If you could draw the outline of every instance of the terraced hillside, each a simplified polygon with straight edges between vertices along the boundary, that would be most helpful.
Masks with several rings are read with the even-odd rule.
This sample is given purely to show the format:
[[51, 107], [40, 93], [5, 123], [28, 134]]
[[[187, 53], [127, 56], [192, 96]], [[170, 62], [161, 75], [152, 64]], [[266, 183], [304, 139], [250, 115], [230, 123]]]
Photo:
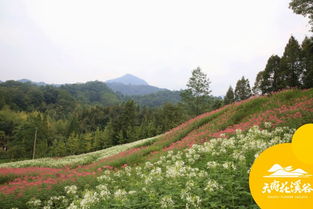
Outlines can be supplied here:
[[248, 180], [249, 169], [256, 156], [263, 150], [272, 145], [289, 141], [295, 128], [313, 121], [313, 89], [305, 90], [290, 89], [267, 96], [256, 97], [237, 103], [225, 106], [217, 110], [203, 114], [186, 122], [162, 135], [149, 139], [84, 155], [53, 159], [49, 158], [29, 161], [0, 164], [0, 204], [2, 208], [117, 208], [258, 208], [254, 203], [249, 193]]

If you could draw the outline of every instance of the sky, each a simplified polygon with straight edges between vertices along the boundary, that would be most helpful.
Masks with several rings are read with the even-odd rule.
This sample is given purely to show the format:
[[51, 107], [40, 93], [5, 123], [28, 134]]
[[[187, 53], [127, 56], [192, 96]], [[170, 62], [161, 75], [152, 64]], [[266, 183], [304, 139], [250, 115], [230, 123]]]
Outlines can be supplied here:
[[249, 79], [252, 87], [257, 73], [264, 69], [268, 58], [274, 54], [282, 55], [286, 44], [292, 34], [300, 43], [306, 35], [310, 37], [308, 20], [302, 16], [294, 14], [288, 7], [289, 0], [227, 0], [221, 1], [209, 0], [54, 0], [0, 0], [0, 80], [16, 80], [25, 78], [33, 81], [59, 84], [91, 81], [95, 80], [104, 81], [130, 73], [147, 81], [150, 85], [175, 90], [184, 89], [193, 70], [199, 66], [207, 75], [211, 82], [212, 93], [216, 96], [224, 95], [230, 85], [235, 86], [238, 79], [244, 76]]

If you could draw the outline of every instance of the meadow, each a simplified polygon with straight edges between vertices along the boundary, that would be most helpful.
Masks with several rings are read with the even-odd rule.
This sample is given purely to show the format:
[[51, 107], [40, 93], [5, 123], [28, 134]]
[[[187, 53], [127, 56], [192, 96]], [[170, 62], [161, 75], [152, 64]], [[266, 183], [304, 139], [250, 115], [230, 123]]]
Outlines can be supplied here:
[[82, 155], [59, 158], [49, 158], [0, 164], [1, 183], [0, 188], [0, 203], [2, 208], [140, 208], [258, 208], [254, 203], [249, 192], [248, 181], [249, 169], [255, 158], [261, 151], [272, 145], [289, 141], [295, 129], [303, 124], [313, 122], [313, 89], [305, 90], [289, 89], [266, 96], [254, 97], [243, 101], [228, 105], [214, 111], [202, 114], [159, 136], [125, 145]]

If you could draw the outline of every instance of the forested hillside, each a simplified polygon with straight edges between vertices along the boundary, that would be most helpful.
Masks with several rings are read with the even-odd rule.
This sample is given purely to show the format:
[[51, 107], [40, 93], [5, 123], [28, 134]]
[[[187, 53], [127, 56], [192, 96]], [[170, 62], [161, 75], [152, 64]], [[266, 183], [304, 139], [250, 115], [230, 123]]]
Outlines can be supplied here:
[[132, 99], [142, 106], [155, 107], [168, 103], [175, 104], [181, 102], [181, 95], [180, 97], [181, 91], [176, 91], [162, 90], [155, 93], [144, 95], [133, 96], [127, 97]]
[[36, 134], [36, 150], [35, 157], [58, 156], [88, 152], [123, 143], [130, 142], [159, 134], [177, 125], [188, 117], [184, 111], [180, 106], [172, 104], [168, 104], [151, 109], [147, 107], [141, 107], [131, 100], [122, 101], [120, 97], [115, 94], [102, 82], [90, 82], [83, 84], [64, 85], [59, 87], [49, 86], [39, 86], [28, 83], [24, 83], [12, 81], [8, 81], [0, 84], [0, 94], [1, 98], [0, 109], [0, 132], [1, 136], [0, 141], [2, 148], [0, 154], [2, 159], [29, 158], [33, 156], [34, 144], [34, 139]]
[[156, 93], [160, 91], [165, 90], [153, 86], [147, 85], [134, 85], [119, 83], [111, 82], [113, 83], [107, 83], [108, 87], [112, 89], [114, 92], [118, 92], [123, 95], [129, 96], [133, 96], [146, 95]]
[[90, 82], [83, 84], [68, 84], [58, 87], [50, 85], [39, 85], [29, 82], [7, 81], [0, 84], [0, 96], [1, 94], [0, 108], [6, 106], [10, 107], [10, 109], [18, 111], [32, 111], [37, 110], [42, 112], [57, 109], [60, 114], [65, 114], [69, 112], [79, 104], [84, 105], [97, 105], [107, 106], [116, 104], [120, 102], [120, 99], [111, 89], [107, 87], [105, 83], [96, 81]]

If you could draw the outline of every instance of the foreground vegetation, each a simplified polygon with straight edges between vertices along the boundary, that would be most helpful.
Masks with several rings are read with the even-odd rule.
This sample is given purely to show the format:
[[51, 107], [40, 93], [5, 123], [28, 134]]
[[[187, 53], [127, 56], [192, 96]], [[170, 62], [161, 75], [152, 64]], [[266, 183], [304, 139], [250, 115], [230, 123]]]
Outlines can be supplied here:
[[127, 150], [128, 149], [143, 145], [154, 141], [159, 137], [146, 138], [148, 139], [139, 140], [134, 142], [121, 145], [114, 146], [106, 149], [88, 153], [84, 154], [68, 156], [61, 158], [42, 158], [31, 160], [27, 160], [14, 162], [4, 163], [0, 164], [0, 168], [8, 168], [8, 167], [12, 168], [35, 167], [40, 167], [61, 168], [66, 166], [75, 167], [81, 165], [85, 165], [99, 160], [119, 153]]
[[[167, 204], [170, 209], [172, 203], [179, 208], [188, 206], [190, 208], [202, 207], [222, 208], [224, 204], [229, 208], [250, 208], [254, 207], [247, 185], [247, 171], [254, 159], [254, 155], [272, 144], [284, 142], [290, 139], [290, 135], [294, 129], [313, 120], [313, 90], [304, 90], [290, 89], [270, 95], [253, 98], [225, 106], [219, 109], [198, 116], [190, 120], [154, 139], [149, 139], [128, 145], [120, 151], [118, 147], [75, 157], [71, 163], [66, 163], [66, 158], [55, 158], [50, 161], [40, 160], [3, 164], [1, 169], [0, 201], [2, 208], [34, 208], [31, 204], [39, 204], [37, 198], [41, 201], [39, 208], [49, 204], [51, 208], [66, 208], [72, 203], [71, 207], [86, 208], [100, 208], [104, 205], [110, 208], [122, 208], [126, 205], [130, 205], [130, 208], [144, 207], [149, 208], [160, 208]], [[218, 185], [214, 191], [204, 190], [209, 183], [209, 179]], [[186, 183], [193, 180], [190, 184], [194, 184], [181, 201], [182, 191], [187, 189]], [[214, 161], [212, 168], [207, 167], [208, 161]], [[177, 172], [176, 177], [170, 176], [169, 172]], [[99, 176], [107, 176], [114, 181], [106, 181], [104, 177]], [[238, 159], [228, 153], [238, 153]], [[142, 178], [137, 176], [138, 168], [142, 174]], [[144, 188], [148, 189], [144, 194], [140, 191]], [[76, 190], [74, 194], [67, 190]], [[256, 125], [262, 129], [252, 128]], [[200, 151], [207, 148], [207, 152]], [[187, 175], [195, 173], [193, 177]], [[220, 199], [221, 195], [227, 199]], [[43, 166], [38, 168], [32, 166]], [[152, 172], [156, 172], [154, 177]], [[227, 195], [232, 195], [230, 199]], [[192, 154], [188, 152], [196, 152]]]
[[[105, 170], [102, 174], [97, 177], [96, 183], [90, 188], [74, 184], [64, 187], [64, 191], [57, 196], [52, 196], [46, 200], [42, 200], [33, 198], [26, 203], [29, 208], [66, 208], [70, 209], [79, 208], [235, 208], [239, 206], [242, 208], [258, 208], [254, 203], [248, 191], [248, 179], [249, 169], [256, 156], [266, 148], [275, 144], [289, 142], [294, 131], [293, 129], [280, 127], [272, 130], [260, 130], [256, 125], [245, 134], [238, 130], [236, 134], [228, 139], [222, 138], [212, 139], [208, 142], [201, 145], [194, 145], [192, 148], [179, 151], [170, 151], [152, 161], [148, 161], [142, 165], [136, 166], [127, 166], [117, 171]], [[269, 122], [265, 126], [270, 127]]]

